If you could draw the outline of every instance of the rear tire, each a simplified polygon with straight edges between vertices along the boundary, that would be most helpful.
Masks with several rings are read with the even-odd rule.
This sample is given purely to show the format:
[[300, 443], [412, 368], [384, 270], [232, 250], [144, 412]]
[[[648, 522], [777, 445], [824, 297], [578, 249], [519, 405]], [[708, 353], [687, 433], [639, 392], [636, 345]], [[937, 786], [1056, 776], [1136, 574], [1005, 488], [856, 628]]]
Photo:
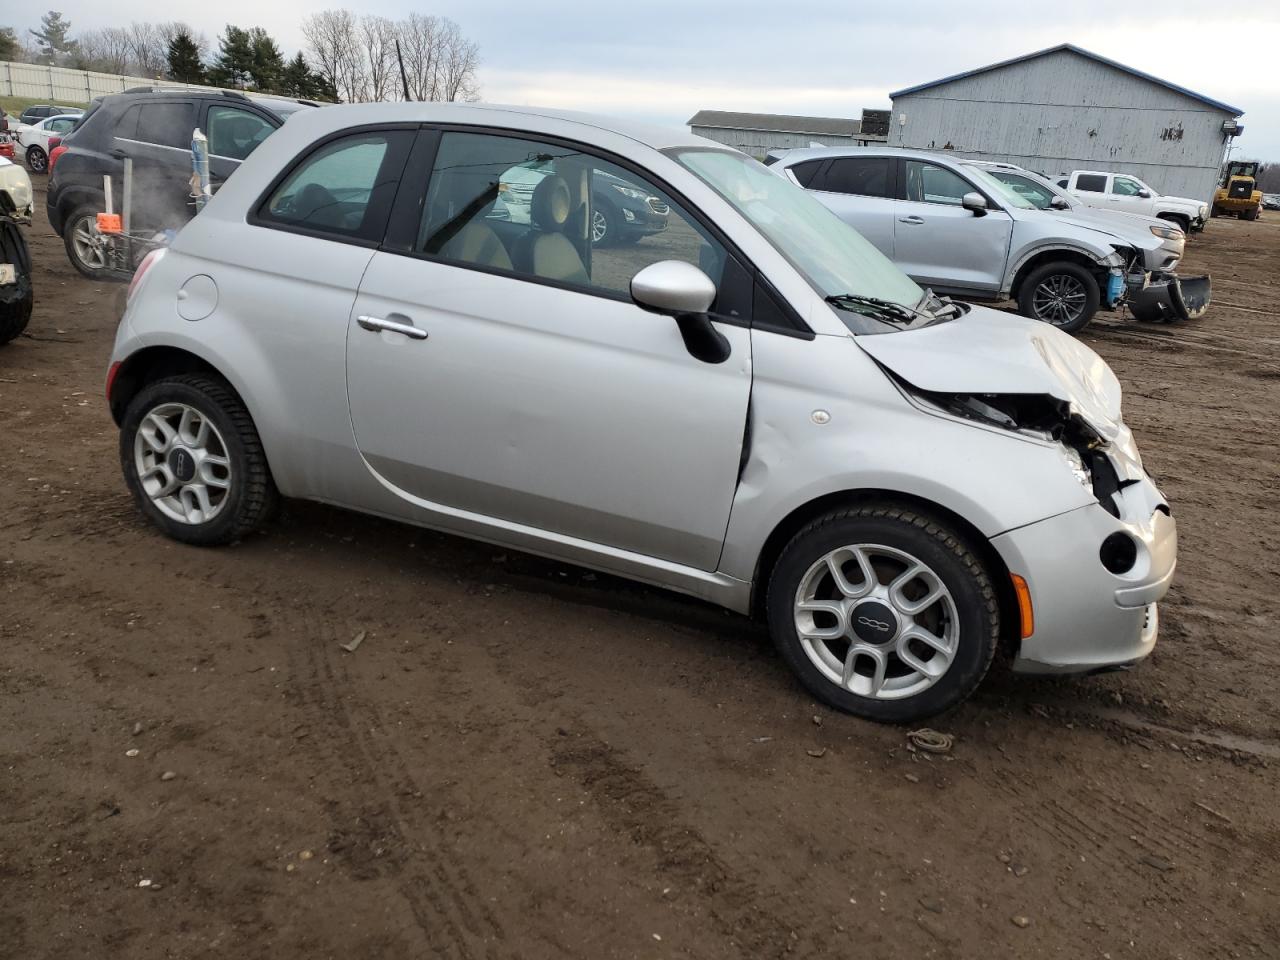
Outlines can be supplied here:
[[1022, 281], [1018, 298], [1019, 313], [1030, 318], [1046, 322], [1068, 333], [1075, 333], [1087, 325], [1101, 304], [1098, 284], [1092, 273], [1081, 266], [1067, 261], [1057, 261], [1036, 268]]
[[248, 410], [226, 382], [208, 374], [188, 374], [159, 380], [143, 388], [130, 402], [122, 420], [119, 451], [125, 480], [142, 514], [171, 538], [194, 545], [220, 545], [240, 540], [260, 527], [274, 510], [278, 497], [262, 445]]
[[64, 245], [70, 262], [83, 275], [95, 281], [99, 281], [113, 278], [107, 264], [105, 247], [94, 241], [101, 236], [96, 229], [96, 211], [91, 205], [85, 204], [74, 208], [64, 222], [63, 229]]
[[[837, 709], [882, 722], [912, 722], [958, 705], [971, 694], [988, 670], [998, 645], [1000, 612], [991, 575], [961, 535], [944, 523], [900, 504], [880, 503], [832, 511], [807, 524], [785, 547], [768, 581], [766, 607], [770, 631], [782, 657], [812, 696]], [[919, 579], [906, 579], [914, 564], [920, 569]], [[937, 643], [918, 640], [922, 629]]]
[[26, 152], [26, 161], [29, 168], [34, 172], [40, 174], [47, 173], [48, 167], [48, 157], [44, 150], [38, 145], [32, 145]]

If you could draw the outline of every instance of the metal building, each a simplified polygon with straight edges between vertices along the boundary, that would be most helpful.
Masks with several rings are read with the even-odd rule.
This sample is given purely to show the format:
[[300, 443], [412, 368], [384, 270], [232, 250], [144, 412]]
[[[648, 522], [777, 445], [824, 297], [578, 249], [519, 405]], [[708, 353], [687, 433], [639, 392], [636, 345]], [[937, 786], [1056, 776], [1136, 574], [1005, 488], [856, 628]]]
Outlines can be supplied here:
[[953, 151], [962, 156], [1012, 162], [1050, 176], [1086, 168], [1134, 174], [1160, 192], [1207, 201], [1212, 197], [1229, 138], [1244, 130], [1235, 121], [1244, 111], [1072, 45], [1061, 45], [891, 93], [893, 107], [888, 143], [907, 148]]
[[865, 117], [877, 111], [864, 111], [864, 120], [701, 110], [687, 121], [692, 133], [733, 147], [759, 159], [772, 149], [818, 146], [862, 146], [884, 143], [886, 138], [882, 124], [877, 130], [875, 120]]

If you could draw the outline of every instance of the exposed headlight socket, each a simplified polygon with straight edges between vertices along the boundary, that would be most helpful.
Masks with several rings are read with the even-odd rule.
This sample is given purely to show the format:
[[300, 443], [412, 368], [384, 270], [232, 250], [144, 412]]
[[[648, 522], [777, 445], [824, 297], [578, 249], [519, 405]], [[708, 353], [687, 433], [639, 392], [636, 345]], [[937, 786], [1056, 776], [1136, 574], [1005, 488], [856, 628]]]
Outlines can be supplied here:
[[1106, 537], [1102, 543], [1099, 553], [1100, 560], [1105, 569], [1114, 574], [1121, 575], [1130, 571], [1134, 566], [1137, 560], [1137, 543], [1128, 534], [1121, 532], [1115, 532]]

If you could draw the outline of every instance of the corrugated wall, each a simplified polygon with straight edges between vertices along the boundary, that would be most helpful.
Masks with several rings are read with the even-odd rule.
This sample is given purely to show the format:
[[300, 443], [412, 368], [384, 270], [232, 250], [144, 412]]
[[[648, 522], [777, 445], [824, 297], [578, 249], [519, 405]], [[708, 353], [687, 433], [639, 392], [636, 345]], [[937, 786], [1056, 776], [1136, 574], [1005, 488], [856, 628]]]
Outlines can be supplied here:
[[1212, 197], [1225, 147], [1220, 127], [1231, 115], [1192, 98], [1068, 51], [1058, 52], [895, 99], [888, 140], [893, 146], [950, 151], [967, 156], [1012, 162], [1052, 176], [1081, 168], [1133, 173], [1162, 193], [1207, 200]]
[[158, 85], [168, 88], [195, 88], [209, 90], [217, 88], [149, 78], [107, 74], [24, 63], [0, 62], [0, 96], [30, 98], [55, 102], [86, 105], [93, 97], [118, 93], [133, 87]]

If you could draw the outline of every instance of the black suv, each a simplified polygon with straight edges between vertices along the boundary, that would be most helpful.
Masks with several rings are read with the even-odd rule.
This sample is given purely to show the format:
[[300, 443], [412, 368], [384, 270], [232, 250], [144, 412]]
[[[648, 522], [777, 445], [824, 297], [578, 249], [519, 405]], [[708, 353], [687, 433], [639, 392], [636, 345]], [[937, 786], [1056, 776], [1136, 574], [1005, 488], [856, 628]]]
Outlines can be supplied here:
[[250, 98], [240, 93], [140, 88], [96, 99], [76, 127], [61, 139], [66, 148], [52, 165], [46, 200], [49, 224], [63, 239], [71, 263], [84, 275], [97, 280], [110, 276], [96, 229], [96, 214], [105, 210], [104, 176], [110, 174], [117, 213], [122, 201], [124, 159], [133, 159], [130, 233], [145, 234], [178, 228], [193, 216], [191, 139], [197, 127], [208, 137], [210, 178], [215, 190], [264, 139], [281, 126], [290, 113], [316, 105], [283, 98]]

